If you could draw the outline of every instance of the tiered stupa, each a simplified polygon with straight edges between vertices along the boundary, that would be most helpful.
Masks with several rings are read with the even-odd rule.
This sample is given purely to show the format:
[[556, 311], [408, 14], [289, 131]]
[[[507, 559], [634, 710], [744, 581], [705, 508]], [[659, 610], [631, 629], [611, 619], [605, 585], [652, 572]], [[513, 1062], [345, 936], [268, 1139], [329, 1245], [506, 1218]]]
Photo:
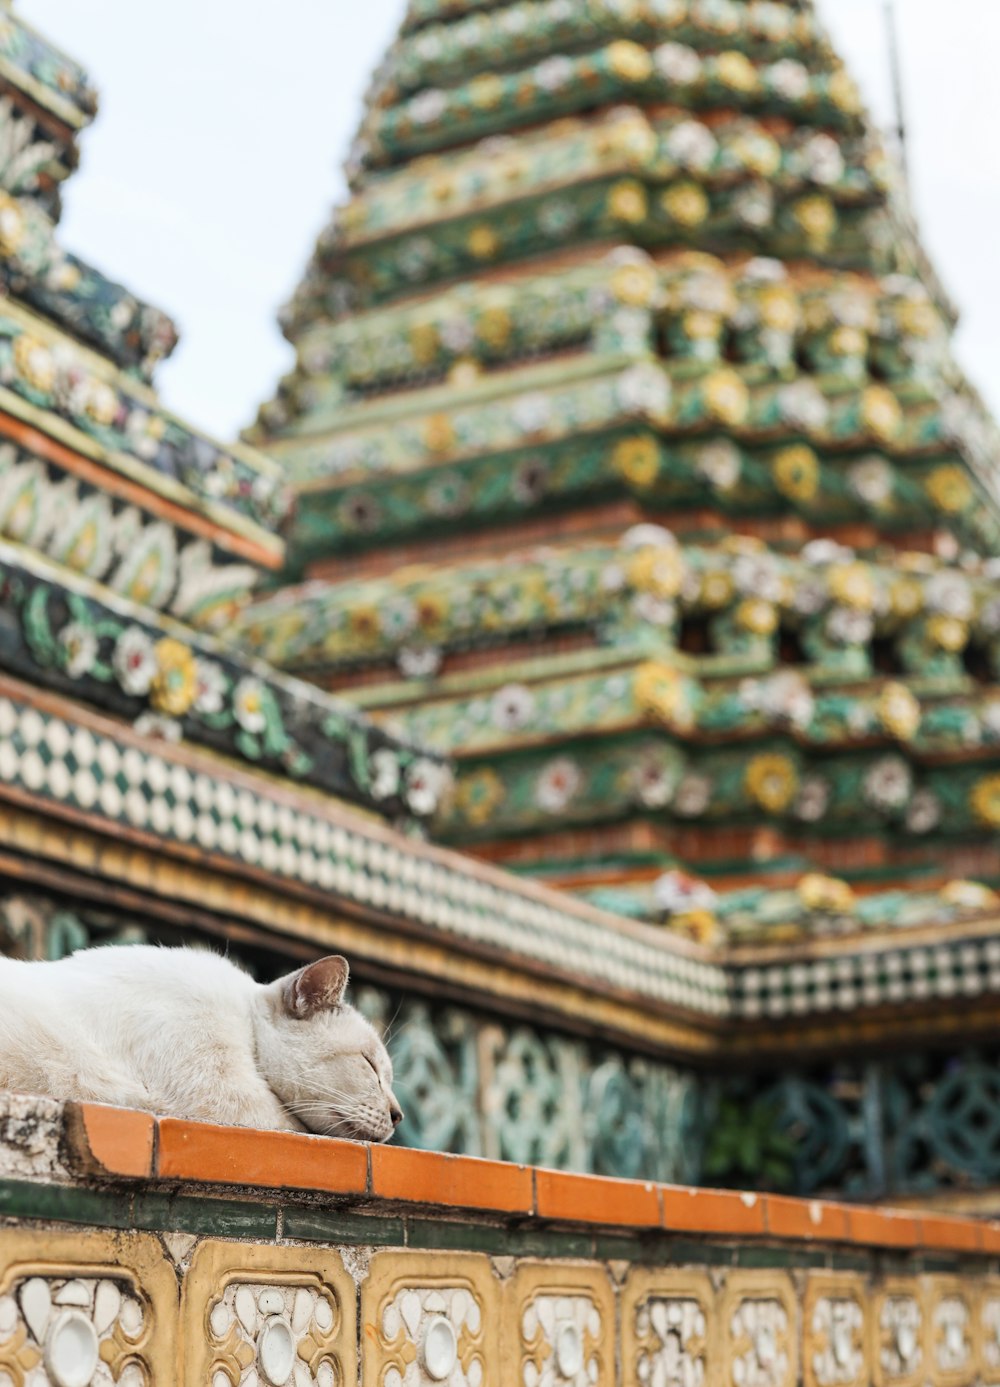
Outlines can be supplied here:
[[948, 353], [955, 315], [922, 251], [893, 168], [810, 4], [760, 0], [414, 1], [373, 86], [349, 168], [351, 199], [336, 212], [284, 320], [298, 363], [248, 436], [280, 462], [296, 492], [285, 588], [241, 617], [244, 639], [272, 659], [457, 758], [457, 790], [436, 828], [445, 840], [628, 913], [711, 938], [793, 937], [803, 931], [945, 921], [955, 904], [993, 900], [975, 881], [1000, 879], [1000, 664], [1000, 496], [995, 429]]

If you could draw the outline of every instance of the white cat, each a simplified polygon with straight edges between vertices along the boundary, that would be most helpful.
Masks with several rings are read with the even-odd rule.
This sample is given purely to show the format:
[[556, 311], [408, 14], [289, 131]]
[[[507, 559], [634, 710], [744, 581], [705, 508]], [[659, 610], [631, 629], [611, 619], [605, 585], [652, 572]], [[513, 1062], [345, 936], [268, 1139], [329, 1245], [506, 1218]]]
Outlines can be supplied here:
[[269, 985], [260, 985], [227, 958], [197, 949], [126, 946], [89, 949], [55, 962], [29, 962], [0, 958], [0, 1088], [139, 1108], [164, 1115], [261, 1128], [282, 1128], [372, 1141], [385, 1141], [403, 1116], [392, 1090], [392, 1065], [385, 1048], [369, 1023], [343, 999], [349, 964], [340, 956], [325, 957]]

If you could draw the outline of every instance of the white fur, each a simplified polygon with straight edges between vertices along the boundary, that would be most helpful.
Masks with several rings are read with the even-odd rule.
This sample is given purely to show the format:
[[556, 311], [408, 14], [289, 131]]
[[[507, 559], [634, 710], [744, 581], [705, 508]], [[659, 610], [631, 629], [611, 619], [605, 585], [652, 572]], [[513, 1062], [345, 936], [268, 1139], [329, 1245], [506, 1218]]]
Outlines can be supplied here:
[[265, 987], [228, 960], [205, 950], [125, 946], [89, 949], [55, 962], [25, 962], [0, 957], [0, 1087], [65, 1099], [82, 1099], [139, 1108], [166, 1115], [244, 1126], [293, 1129], [379, 1141], [387, 1139], [400, 1115], [392, 1090], [392, 1063], [374, 1030], [356, 1010], [341, 1000], [348, 969], [343, 961], [339, 990], [305, 1006], [295, 990], [306, 969]]

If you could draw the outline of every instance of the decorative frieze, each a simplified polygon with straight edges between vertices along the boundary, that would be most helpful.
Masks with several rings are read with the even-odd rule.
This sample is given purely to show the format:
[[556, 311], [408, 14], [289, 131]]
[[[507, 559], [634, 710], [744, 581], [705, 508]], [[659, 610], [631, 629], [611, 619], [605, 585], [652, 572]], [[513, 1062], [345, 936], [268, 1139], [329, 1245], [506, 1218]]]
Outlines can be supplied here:
[[499, 1347], [499, 1288], [486, 1257], [456, 1254], [444, 1259], [421, 1253], [385, 1252], [374, 1255], [368, 1277], [362, 1288], [362, 1378], [367, 1387], [429, 1387], [444, 1382], [450, 1387], [500, 1387], [503, 1380]]
[[798, 1323], [799, 1309], [791, 1280], [783, 1274], [766, 1272], [735, 1273], [727, 1278], [720, 1314], [720, 1331], [722, 1338], [722, 1387], [793, 1387], [798, 1375]]
[[862, 1278], [851, 1275], [827, 1275], [812, 1273], [809, 1278], [803, 1309], [803, 1374], [807, 1387], [864, 1387], [869, 1380], [870, 1366], [869, 1299], [868, 1290]]
[[267, 1387], [344, 1387], [355, 1382], [357, 1371], [356, 1287], [336, 1253], [307, 1248], [265, 1247], [206, 1241], [199, 1243], [185, 1276], [181, 1313], [185, 1384], [237, 1385], [263, 1384]]
[[719, 1380], [717, 1343], [718, 1329], [715, 1311], [716, 1294], [707, 1273], [692, 1270], [632, 1269], [624, 1288], [621, 1308], [623, 1381], [645, 1387], [715, 1387]]
[[608, 1350], [613, 1340], [615, 1306], [609, 1278], [603, 1270], [553, 1262], [520, 1263], [512, 1279], [505, 1285], [505, 1324], [504, 1361], [515, 1366], [517, 1387], [611, 1387], [615, 1380], [614, 1355]]
[[875, 1344], [873, 1368], [877, 1387], [916, 1387], [929, 1379], [928, 1324], [923, 1288], [918, 1280], [889, 1279], [879, 1290], [874, 1301]]
[[978, 1376], [977, 1325], [978, 1298], [969, 1283], [955, 1278], [938, 1276], [928, 1278], [925, 1294], [929, 1364], [931, 1381], [937, 1387], [965, 1387]]
[[0, 1234], [0, 1371], [14, 1387], [32, 1387], [36, 1383], [50, 1383], [55, 1387], [89, 1387], [93, 1384], [121, 1387], [152, 1387], [152, 1383], [171, 1380], [174, 1370], [176, 1282], [155, 1236], [132, 1233], [72, 1233], [5, 1227]]

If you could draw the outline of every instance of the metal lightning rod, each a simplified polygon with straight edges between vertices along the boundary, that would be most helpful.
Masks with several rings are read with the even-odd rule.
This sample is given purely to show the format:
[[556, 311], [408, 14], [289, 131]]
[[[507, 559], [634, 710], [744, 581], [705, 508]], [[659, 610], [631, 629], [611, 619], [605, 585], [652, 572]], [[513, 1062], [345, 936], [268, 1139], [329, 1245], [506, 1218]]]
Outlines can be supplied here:
[[909, 184], [908, 138], [905, 113], [899, 39], [897, 24], [895, 0], [884, 0], [884, 11], [887, 30], [890, 62], [896, 117], [896, 129], [901, 167], [907, 187]]

